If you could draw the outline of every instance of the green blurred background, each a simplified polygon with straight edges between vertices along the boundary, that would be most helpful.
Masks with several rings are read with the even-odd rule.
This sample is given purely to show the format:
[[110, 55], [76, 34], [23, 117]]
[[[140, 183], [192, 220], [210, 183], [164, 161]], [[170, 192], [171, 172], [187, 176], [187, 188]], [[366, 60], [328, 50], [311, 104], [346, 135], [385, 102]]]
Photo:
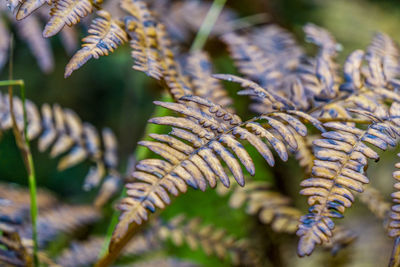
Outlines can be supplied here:
[[[24, 79], [27, 86], [27, 97], [38, 105], [45, 103], [58, 103], [77, 112], [84, 121], [92, 122], [98, 129], [108, 126], [115, 132], [119, 142], [119, 153], [122, 163], [135, 151], [136, 144], [142, 137], [147, 119], [151, 116], [154, 109], [153, 101], [160, 98], [162, 91], [158, 84], [153, 80], [131, 68], [133, 62], [127, 44], [110, 56], [91, 61], [67, 79], [63, 78], [64, 68], [70, 58], [61, 47], [58, 37], [51, 39], [56, 65], [54, 72], [48, 75], [41, 73], [34, 59], [23, 42], [17, 39], [15, 48], [14, 77]], [[395, 0], [252, 0], [240, 1], [228, 0], [227, 5], [243, 16], [267, 12], [270, 18], [269, 22], [276, 23], [294, 32], [300, 43], [304, 44], [303, 39], [302, 26], [309, 21], [328, 29], [344, 47], [340, 55], [341, 62], [354, 49], [365, 48], [375, 31], [383, 31], [396, 40], [400, 40], [400, 3]], [[192, 191], [177, 198], [172, 205], [163, 212], [163, 217], [168, 218], [180, 213], [186, 213], [188, 217], [199, 216], [206, 222], [222, 227], [239, 236], [265, 237], [263, 244], [265, 253], [275, 261], [275, 266], [329, 266], [318, 255], [308, 259], [296, 259], [295, 252], [296, 239], [288, 236], [275, 237], [265, 226], [260, 226], [255, 219], [245, 216], [244, 210], [233, 210], [228, 207], [226, 197], [219, 197], [213, 190], [205, 193]], [[87, 193], [82, 190], [82, 184], [89, 167], [86, 163], [59, 173], [56, 169], [58, 159], [51, 159], [47, 153], [38, 153], [35, 140], [33, 146], [33, 155], [37, 171], [38, 185], [54, 191], [64, 200], [72, 203], [91, 200], [96, 192]], [[352, 251], [355, 261], [362, 262], [350, 266], [380, 266], [385, 265], [390, 253], [390, 241], [385, 236], [380, 223], [372, 217], [364, 207], [348, 210], [348, 224], [355, 226], [363, 225], [364, 231], [358, 242], [359, 246]], [[297, 199], [296, 203], [305, 211], [306, 198], [296, 196], [303, 174], [293, 159], [285, 164], [279, 163], [278, 170], [268, 170], [262, 158], [255, 157], [257, 173], [255, 179], [272, 180], [273, 175], [283, 179], [276, 186]], [[5, 133], [0, 144], [0, 180], [26, 185], [27, 181], [20, 154], [16, 147], [11, 133]], [[373, 169], [369, 172], [374, 184], [389, 196], [392, 182], [391, 175], [396, 158], [390, 152], [384, 156], [385, 164]], [[236, 73], [231, 60], [220, 42], [214, 38], [209, 40], [206, 47], [211, 53], [218, 73]], [[200, 262], [208, 266], [229, 266], [228, 262], [222, 263], [215, 258], [210, 258], [200, 251], [192, 252], [186, 247], [178, 249], [171, 245], [168, 249], [168, 253]], [[248, 100], [242, 97], [235, 97], [235, 106], [243, 117], [251, 116], [245, 105]], [[238, 88], [230, 84], [224, 84], [232, 96]], [[5, 68], [0, 75], [1, 80], [7, 79], [8, 73]], [[281, 242], [290, 239], [290, 245], [281, 246]], [[104, 230], [107, 225], [105, 221], [98, 231]], [[368, 255], [362, 255], [367, 250], [372, 252]], [[283, 252], [280, 257], [277, 251]], [[336, 262], [333, 266], [340, 266]]]

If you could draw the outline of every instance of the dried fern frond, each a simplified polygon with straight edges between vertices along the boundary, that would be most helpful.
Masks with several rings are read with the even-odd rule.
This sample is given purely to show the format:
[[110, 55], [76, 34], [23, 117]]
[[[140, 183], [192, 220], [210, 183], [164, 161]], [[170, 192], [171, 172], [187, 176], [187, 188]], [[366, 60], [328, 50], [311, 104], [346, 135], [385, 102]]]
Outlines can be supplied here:
[[229, 202], [231, 207], [236, 208], [246, 205], [246, 212], [251, 215], [257, 215], [262, 223], [266, 224], [270, 224], [272, 229], [277, 232], [294, 233], [297, 229], [298, 221], [301, 215], [301, 211], [289, 205], [291, 202], [289, 198], [279, 193], [272, 190], [270, 185], [266, 182], [253, 181], [248, 183], [245, 187], [236, 187], [236, 188], [230, 198]]
[[[41, 152], [48, 150], [50, 148], [50, 153], [51, 157], [58, 157], [62, 155], [58, 165], [58, 170], [64, 170], [80, 163], [86, 159], [90, 159], [92, 162], [96, 163], [96, 167], [92, 167], [87, 176], [84, 187], [88, 190], [98, 185], [106, 173], [115, 173], [118, 163], [117, 151], [118, 147], [116, 137], [109, 128], [103, 129], [101, 138], [96, 128], [87, 122], [82, 122], [78, 115], [73, 111], [69, 109], [63, 109], [57, 103], [52, 107], [47, 104], [42, 105], [41, 109], [42, 117], [35, 104], [28, 100], [26, 103], [28, 114], [28, 137], [30, 140], [38, 138], [38, 147]], [[9, 108], [9, 99], [7, 95], [0, 95], [0, 129], [4, 131], [12, 128], [11, 114]], [[13, 103], [16, 120], [19, 129], [23, 130], [23, 113], [22, 102], [18, 97], [14, 97]]]
[[400, 104], [394, 102], [387, 117], [377, 117], [373, 114], [366, 111], [357, 111], [357, 113], [363, 114], [374, 120], [365, 130], [344, 123], [332, 122], [324, 123], [325, 127], [332, 130], [322, 134], [323, 139], [313, 141], [315, 159], [311, 178], [304, 180], [301, 184], [304, 188], [300, 193], [309, 197], [308, 203], [311, 207], [309, 213], [301, 218], [301, 222], [297, 234], [300, 238], [298, 249], [298, 254], [302, 256], [311, 254], [317, 244], [325, 243], [330, 239], [334, 225], [332, 218], [341, 218], [346, 208], [349, 208], [354, 200], [354, 194], [350, 191], [363, 192], [363, 184], [370, 182], [364, 173], [367, 166], [367, 159], [379, 160], [379, 155], [366, 144], [369, 144], [383, 150], [396, 145], [396, 137], [400, 132], [400, 124], [396, 118], [400, 111]]
[[[98, 221], [101, 217], [97, 210], [90, 206], [75, 206], [61, 205], [39, 214], [37, 223], [38, 239], [39, 247], [44, 247], [49, 242], [55, 239], [59, 234], [64, 233], [70, 234], [78, 229], [92, 224]], [[32, 229], [30, 224], [28, 224], [20, 230], [21, 236], [27, 239], [32, 239]]]
[[93, 20], [88, 32], [90, 35], [86, 37], [82, 40], [84, 43], [82, 48], [73, 56], [68, 64], [67, 64], [65, 72], [65, 77], [71, 76], [72, 72], [84, 65], [89, 59], [93, 58], [97, 59], [101, 56], [107, 55], [128, 40], [127, 34], [122, 27], [122, 24], [118, 21], [112, 18], [108, 12], [103, 10], [101, 10], [96, 13], [100, 16]]
[[71, 26], [78, 23], [81, 19], [86, 16], [93, 11], [93, 6], [92, 1], [88, 0], [56, 0], [51, 10], [50, 15], [50, 19], [46, 25], [42, 35], [45, 37], [50, 37], [56, 34], [63, 29], [65, 25]]
[[[307, 134], [307, 128], [295, 117], [305, 115], [299, 111], [292, 115], [281, 112], [275, 112], [257, 117], [243, 123], [237, 115], [228, 112], [218, 105], [197, 96], [185, 96], [177, 103], [154, 102], [155, 104], [184, 115], [186, 117], [175, 117], [169, 116], [150, 119], [149, 123], [171, 126], [172, 130], [169, 135], [153, 134], [149, 136], [157, 141], [143, 141], [138, 144], [145, 146], [164, 159], [146, 159], [139, 162], [133, 175], [137, 182], [126, 184], [128, 197], [123, 200], [119, 206], [122, 211], [119, 223], [114, 232], [112, 242], [118, 242], [126, 233], [130, 225], [134, 223], [139, 224], [148, 217], [148, 211], [155, 211], [156, 207], [163, 208], [171, 201], [168, 193], [176, 196], [181, 192], [186, 192], [188, 186], [205, 190], [208, 184], [214, 188], [218, 179], [228, 188], [230, 183], [227, 173], [222, 166], [221, 162], [225, 163], [239, 185], [244, 186], [244, 177], [239, 161], [252, 176], [255, 172], [254, 163], [240, 141], [245, 140], [253, 146], [265, 159], [269, 165], [274, 166], [274, 158], [268, 144], [276, 152], [282, 160], [286, 161], [288, 157], [287, 147], [298, 148], [293, 133], [303, 136]], [[200, 108], [190, 107], [191, 102], [208, 108], [209, 114], [203, 113]], [[258, 121], [265, 121], [267, 126], [262, 126]], [[264, 142], [264, 137], [269, 143]]]
[[[18, 187], [14, 185], [6, 184], [0, 184], [0, 222], [19, 224], [25, 223], [29, 219], [30, 201], [30, 197], [28, 189]], [[37, 205], [40, 210], [46, 210], [54, 206], [58, 203], [54, 195], [47, 191], [40, 189], [37, 193]]]
[[161, 78], [163, 70], [162, 60], [159, 54], [157, 40], [157, 23], [143, 1], [139, 0], [123, 0], [121, 3], [121, 7], [128, 12], [131, 16], [125, 18], [125, 22], [126, 30], [131, 39], [130, 44], [133, 50], [131, 54], [135, 61], [134, 69], [141, 71], [158, 80]]
[[217, 229], [211, 225], [202, 225], [201, 220], [197, 218], [191, 219], [186, 219], [183, 215], [179, 215], [159, 226], [158, 234], [162, 240], [170, 239], [176, 246], [181, 246], [186, 242], [193, 251], [200, 248], [208, 255], [215, 255], [221, 259], [230, 258], [233, 265], [241, 265], [258, 266], [257, 258], [253, 253], [249, 244], [244, 240], [240, 240], [231, 235], [227, 234], [225, 230], [221, 229]]

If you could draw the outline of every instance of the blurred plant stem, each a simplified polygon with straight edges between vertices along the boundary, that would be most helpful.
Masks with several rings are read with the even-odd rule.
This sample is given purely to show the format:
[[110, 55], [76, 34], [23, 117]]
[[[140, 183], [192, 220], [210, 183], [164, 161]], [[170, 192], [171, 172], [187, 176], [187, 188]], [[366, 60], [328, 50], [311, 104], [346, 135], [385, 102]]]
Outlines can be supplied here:
[[195, 51], [202, 50], [204, 45], [206, 42], [210, 33], [211, 33], [212, 29], [218, 18], [227, 0], [214, 0], [212, 5], [205, 18], [196, 36], [190, 49], [191, 52]]
[[[8, 86], [9, 101], [11, 118], [12, 118], [13, 128], [13, 132], [18, 146], [22, 154], [25, 165], [27, 171], [30, 193], [30, 208], [32, 229], [33, 249], [33, 260], [34, 266], [39, 266], [38, 251], [37, 223], [38, 208], [37, 206], [36, 179], [35, 170], [29, 141], [27, 128], [28, 128], [26, 105], [25, 88], [25, 84], [23, 80], [6, 80], [4, 81], [0, 81], [0, 86]], [[20, 88], [23, 107], [23, 124], [24, 122], [23, 136], [18, 128], [14, 112], [13, 101], [13, 86], [19, 86]]]

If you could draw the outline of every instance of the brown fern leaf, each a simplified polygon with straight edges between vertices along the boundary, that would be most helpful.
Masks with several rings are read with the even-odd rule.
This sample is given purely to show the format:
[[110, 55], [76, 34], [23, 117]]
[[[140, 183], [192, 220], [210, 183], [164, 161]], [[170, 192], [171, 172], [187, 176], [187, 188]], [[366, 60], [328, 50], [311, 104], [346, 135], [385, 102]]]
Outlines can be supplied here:
[[17, 13], [16, 14], [16, 18], [17, 20], [21, 20], [32, 14], [34, 11], [41, 7], [45, 4], [51, 5], [53, 1], [54, 0], [24, 0], [22, 4], [20, 6]]
[[[39, 247], [44, 247], [49, 242], [55, 239], [59, 234], [64, 233], [70, 234], [79, 229], [95, 223], [101, 218], [99, 212], [90, 206], [75, 206], [62, 205], [39, 214], [37, 223], [38, 239], [38, 243]], [[32, 231], [31, 224], [27, 223], [20, 231], [21, 236], [27, 239], [32, 239]]]
[[159, 55], [157, 40], [157, 23], [143, 1], [139, 0], [123, 0], [121, 3], [121, 7], [128, 12], [131, 16], [125, 18], [125, 23], [126, 29], [131, 39], [130, 44], [133, 50], [131, 54], [135, 61], [134, 69], [141, 71], [158, 80], [161, 78], [163, 70], [162, 60]]
[[396, 116], [400, 110], [400, 104], [393, 103], [388, 117], [378, 118], [373, 114], [366, 111], [357, 111], [357, 113], [363, 114], [374, 120], [367, 129], [362, 130], [346, 123], [332, 122], [325, 123], [324, 126], [333, 130], [322, 134], [323, 139], [313, 141], [315, 159], [311, 178], [304, 180], [301, 184], [304, 188], [300, 193], [309, 197], [308, 203], [311, 207], [309, 213], [301, 218], [301, 222], [297, 234], [300, 238], [298, 249], [298, 254], [302, 256], [311, 254], [317, 244], [325, 243], [330, 239], [334, 225], [332, 218], [342, 218], [345, 208], [349, 208], [354, 200], [354, 194], [350, 191], [363, 192], [363, 184], [370, 182], [364, 173], [368, 159], [379, 160], [379, 155], [365, 144], [369, 144], [385, 151], [388, 146], [395, 146], [400, 124], [397, 120], [391, 118]]
[[229, 96], [227, 92], [219, 82], [218, 80], [212, 77], [212, 65], [211, 61], [209, 57], [206, 53], [201, 51], [193, 52], [188, 56], [187, 63], [187, 70], [189, 74], [192, 81], [194, 92], [193, 94], [199, 96], [203, 98], [208, 99], [214, 103], [218, 103], [222, 107], [226, 109], [231, 112], [234, 112], [230, 106], [232, 105], [233, 101]]
[[255, 181], [247, 183], [246, 187], [237, 187], [231, 196], [229, 201], [231, 207], [236, 208], [246, 205], [246, 212], [251, 215], [257, 215], [262, 223], [266, 224], [270, 224], [272, 229], [277, 232], [295, 233], [301, 213], [299, 210], [291, 206], [289, 198], [271, 190], [271, 186], [267, 182]]
[[[26, 189], [20, 188], [14, 185], [6, 184], [0, 184], [0, 222], [10, 223], [17, 224], [21, 224], [29, 220], [30, 202], [30, 198], [29, 191]], [[56, 205], [57, 204], [57, 200], [54, 195], [47, 191], [40, 189], [37, 193], [37, 205], [40, 210], [46, 210]]]
[[199, 218], [187, 219], [182, 215], [178, 215], [166, 223], [159, 226], [158, 234], [163, 240], [170, 239], [177, 246], [181, 246], [186, 242], [193, 251], [199, 248], [203, 249], [208, 256], [213, 254], [222, 259], [230, 258], [233, 265], [242, 265], [255, 266], [259, 265], [257, 258], [246, 240], [240, 240], [231, 235], [227, 234], [225, 230], [221, 229], [215, 229], [215, 227], [211, 225], [203, 226]]
[[82, 40], [84, 43], [82, 48], [73, 56], [68, 64], [67, 64], [65, 72], [65, 77], [71, 76], [72, 72], [84, 65], [89, 59], [93, 58], [97, 59], [101, 56], [107, 55], [128, 40], [126, 32], [124, 31], [120, 22], [112, 19], [109, 13], [103, 10], [96, 12], [100, 17], [93, 20], [88, 32], [90, 35], [86, 37]]
[[[218, 178], [228, 188], [230, 184], [228, 176], [221, 164], [221, 159], [226, 165], [239, 185], [244, 186], [244, 176], [238, 159], [250, 174], [254, 176], [255, 170], [253, 161], [239, 140], [245, 140], [258, 150], [270, 166], [274, 166], [274, 158], [270, 149], [263, 139], [265, 138], [283, 161], [288, 159], [287, 146], [297, 149], [297, 144], [290, 128], [295, 129], [296, 134], [307, 135], [306, 127], [295, 116], [281, 112], [276, 112], [260, 116], [244, 122], [236, 115], [228, 112], [218, 105], [197, 96], [186, 96], [181, 98], [180, 103], [155, 102], [155, 104], [184, 115], [186, 117], [175, 117], [169, 116], [150, 119], [149, 123], [171, 126], [172, 130], [169, 135], [151, 134], [150, 136], [157, 141], [143, 141], [138, 143], [148, 148], [165, 159], [146, 159], [139, 162], [133, 175], [137, 182], [126, 184], [128, 197], [123, 200], [119, 207], [123, 211], [119, 223], [114, 232], [112, 244], [118, 242], [127, 232], [129, 225], [134, 223], [139, 224], [148, 217], [148, 211], [155, 211], [156, 207], [163, 208], [171, 201], [168, 193], [176, 196], [181, 192], [186, 192], [187, 184], [194, 188], [205, 190], [208, 183], [211, 187], [215, 187]], [[189, 106], [190, 102], [207, 107], [209, 114], [202, 112], [200, 108]], [[263, 126], [256, 121], [265, 121], [268, 126]]]
[[86, 16], [93, 11], [93, 3], [89, 0], [56, 0], [52, 9], [50, 13], [51, 17], [44, 29], [43, 34], [44, 37], [50, 37], [56, 34], [63, 29], [65, 25], [71, 26], [77, 24], [80, 20], [82, 18]]

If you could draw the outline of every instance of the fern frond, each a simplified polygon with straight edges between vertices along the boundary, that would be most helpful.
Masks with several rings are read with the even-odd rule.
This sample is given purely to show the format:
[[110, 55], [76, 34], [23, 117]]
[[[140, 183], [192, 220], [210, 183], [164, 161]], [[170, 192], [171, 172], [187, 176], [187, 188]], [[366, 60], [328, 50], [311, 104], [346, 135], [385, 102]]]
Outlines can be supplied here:
[[67, 64], [65, 72], [65, 77], [71, 76], [72, 72], [84, 65], [89, 59], [93, 58], [97, 59], [101, 56], [107, 55], [128, 40], [127, 35], [119, 21], [112, 19], [109, 13], [103, 10], [96, 12], [100, 17], [93, 20], [88, 32], [90, 35], [86, 37], [82, 40], [84, 43], [82, 48], [73, 56], [68, 64]]
[[400, 110], [400, 104], [394, 102], [391, 106], [389, 116], [382, 118], [378, 118], [374, 114], [363, 111], [357, 112], [368, 116], [374, 120], [365, 130], [360, 129], [346, 123], [330, 122], [323, 124], [332, 131], [321, 134], [323, 138], [313, 141], [315, 159], [311, 178], [304, 180], [301, 184], [304, 188], [300, 193], [309, 197], [308, 203], [311, 207], [309, 214], [303, 216], [297, 234], [300, 238], [298, 249], [298, 254], [302, 256], [311, 254], [317, 244], [327, 242], [332, 235], [334, 224], [331, 218], [341, 218], [346, 208], [349, 208], [354, 200], [354, 194], [350, 191], [363, 192], [363, 184], [370, 182], [364, 173], [367, 166], [367, 159], [379, 160], [379, 155], [366, 144], [369, 144], [385, 151], [388, 146], [395, 146], [400, 124], [391, 117], [396, 117]]
[[51, 17], [44, 29], [43, 34], [44, 37], [50, 37], [56, 34], [63, 29], [65, 25], [71, 26], [77, 24], [81, 19], [86, 16], [93, 11], [93, 3], [89, 0], [56, 0], [52, 9], [50, 13]]
[[[294, 128], [297, 135], [306, 135], [307, 131], [306, 127], [293, 115], [281, 112], [276, 112], [260, 116], [244, 122], [236, 115], [228, 112], [218, 105], [197, 96], [184, 96], [179, 103], [154, 102], [155, 104], [184, 115], [184, 117], [175, 117], [169, 116], [150, 119], [150, 123], [171, 126], [173, 131], [168, 135], [151, 134], [150, 136], [157, 141], [143, 141], [138, 144], [145, 146], [164, 159], [146, 159], [139, 162], [133, 175], [137, 182], [126, 184], [128, 197], [123, 200], [119, 207], [122, 211], [119, 223], [114, 231], [112, 243], [118, 242], [126, 233], [132, 223], [141, 224], [148, 216], [148, 211], [155, 211], [156, 207], [163, 208], [171, 201], [168, 193], [176, 196], [181, 192], [186, 192], [187, 184], [194, 188], [205, 190], [207, 183], [214, 188], [218, 179], [228, 188], [230, 184], [228, 176], [223, 167], [221, 161], [225, 163], [239, 185], [244, 186], [244, 177], [239, 161], [252, 176], [255, 172], [254, 163], [240, 141], [244, 140], [251, 144], [265, 159], [269, 165], [274, 166], [274, 157], [264, 138], [283, 160], [287, 160], [288, 156], [286, 146], [297, 149], [297, 144], [290, 128]], [[203, 113], [200, 108], [190, 107], [191, 102], [208, 108], [209, 114]], [[265, 121], [268, 126], [263, 126], [256, 121]]]
[[41, 7], [45, 4], [50, 5], [52, 4], [53, 0], [24, 0], [22, 4], [20, 6], [16, 15], [16, 19], [19, 20], [21, 20], [27, 17], [33, 13], [36, 10]]
[[187, 219], [182, 215], [178, 215], [159, 227], [158, 234], [162, 240], [170, 239], [176, 246], [181, 246], [186, 242], [193, 251], [200, 248], [208, 255], [215, 255], [221, 259], [230, 258], [233, 265], [243, 265], [256, 266], [258, 265], [257, 258], [246, 240], [240, 240], [231, 235], [227, 234], [225, 230], [221, 229], [217, 229], [211, 225], [202, 225], [201, 220], [197, 218], [191, 219]]
[[244, 187], [237, 187], [231, 196], [229, 202], [231, 207], [236, 208], [246, 205], [246, 212], [251, 215], [257, 215], [262, 223], [266, 224], [270, 224], [272, 229], [277, 232], [295, 233], [301, 213], [298, 209], [290, 206], [290, 200], [288, 197], [284, 196], [278, 192], [274, 192], [271, 187], [267, 182], [262, 182], [254, 181], [249, 183]]
[[[7, 184], [0, 184], [0, 222], [16, 224], [20, 224], [24, 223], [29, 220], [30, 200], [29, 191], [26, 189], [20, 188], [16, 186]], [[37, 204], [39, 209], [43, 211], [55, 206], [58, 202], [54, 195], [47, 191], [40, 189], [37, 193]]]
[[135, 61], [134, 69], [141, 71], [158, 80], [161, 78], [163, 70], [162, 61], [159, 54], [157, 40], [157, 23], [143, 1], [139, 0], [123, 0], [121, 3], [121, 7], [128, 12], [131, 16], [125, 18], [125, 23], [126, 29], [131, 39], [130, 44], [133, 50], [131, 54]]

